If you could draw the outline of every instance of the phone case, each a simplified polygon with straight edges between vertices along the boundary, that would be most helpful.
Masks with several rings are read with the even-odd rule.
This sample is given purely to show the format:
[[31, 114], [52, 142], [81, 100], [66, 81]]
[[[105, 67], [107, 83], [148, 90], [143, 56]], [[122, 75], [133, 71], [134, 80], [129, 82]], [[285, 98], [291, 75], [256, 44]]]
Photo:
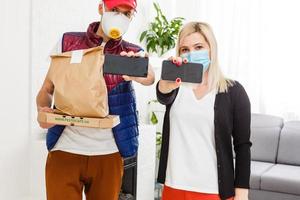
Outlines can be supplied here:
[[103, 71], [106, 74], [126, 75], [130, 76], [139, 77], [147, 77], [148, 73], [148, 58], [142, 57], [131, 57], [115, 55], [110, 54], [106, 54], [105, 57]]
[[186, 63], [179, 66], [176, 65], [171, 61], [164, 60], [166, 61], [163, 61], [161, 76], [162, 81], [163, 80], [176, 81], [177, 78], [180, 78], [182, 82], [197, 83], [201, 83], [202, 81], [203, 70], [203, 66], [202, 64], [194, 63]]

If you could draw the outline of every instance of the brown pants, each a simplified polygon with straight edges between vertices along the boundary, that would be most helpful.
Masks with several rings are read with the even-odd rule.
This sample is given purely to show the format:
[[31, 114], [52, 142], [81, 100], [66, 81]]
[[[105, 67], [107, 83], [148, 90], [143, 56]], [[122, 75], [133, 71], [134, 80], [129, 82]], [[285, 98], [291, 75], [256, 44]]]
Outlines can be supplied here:
[[73, 154], [61, 151], [53, 151], [48, 154], [46, 166], [46, 180], [47, 200], [82, 200], [82, 195], [83, 187], [87, 200], [117, 200], [120, 191], [123, 173], [123, 160], [119, 153], [97, 156], [88, 156]]

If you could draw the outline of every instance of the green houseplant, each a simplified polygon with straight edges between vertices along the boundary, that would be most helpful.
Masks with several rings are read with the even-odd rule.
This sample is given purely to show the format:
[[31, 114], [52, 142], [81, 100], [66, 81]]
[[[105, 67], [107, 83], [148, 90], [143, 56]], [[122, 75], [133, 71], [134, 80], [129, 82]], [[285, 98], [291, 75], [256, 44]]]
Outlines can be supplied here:
[[144, 41], [145, 39], [146, 44], [146, 48], [148, 52], [158, 53], [156, 54], [160, 56], [161, 56], [171, 49], [175, 47], [176, 40], [180, 29], [183, 24], [183, 22], [184, 18], [180, 17], [175, 18], [170, 21], [168, 21], [166, 17], [163, 13], [158, 3], [153, 3], [154, 7], [156, 11], [156, 16], [153, 22], [151, 22], [149, 27], [148, 30], [143, 31], [140, 36], [140, 42]]
[[[153, 125], [157, 125], [158, 123], [159, 122], [157, 117], [154, 111], [151, 111], [150, 114], [150, 123]], [[156, 145], [159, 146], [161, 145], [162, 139], [162, 135], [161, 131], [162, 130], [156, 132]], [[152, 100], [148, 102], [148, 105], [152, 104], [156, 104], [159, 102], [156, 100]]]

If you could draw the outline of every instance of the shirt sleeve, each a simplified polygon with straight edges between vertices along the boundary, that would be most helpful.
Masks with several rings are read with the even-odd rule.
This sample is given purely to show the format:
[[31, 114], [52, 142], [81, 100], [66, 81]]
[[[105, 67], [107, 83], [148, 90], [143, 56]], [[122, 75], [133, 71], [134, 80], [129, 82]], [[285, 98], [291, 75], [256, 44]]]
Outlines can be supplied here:
[[159, 81], [156, 86], [156, 91], [157, 99], [161, 104], [166, 105], [172, 104], [176, 97], [178, 92], [178, 89], [176, 89], [172, 91], [169, 93], [165, 94], [160, 92], [158, 88], [159, 84]]
[[232, 132], [234, 148], [236, 154], [235, 171], [235, 182], [234, 184], [236, 188], [245, 188], [249, 189], [250, 170], [251, 160], [251, 155], [250, 148], [252, 144], [250, 141], [250, 134], [251, 112], [250, 102], [246, 92], [242, 85], [237, 82], [232, 96], [233, 102], [233, 132]]

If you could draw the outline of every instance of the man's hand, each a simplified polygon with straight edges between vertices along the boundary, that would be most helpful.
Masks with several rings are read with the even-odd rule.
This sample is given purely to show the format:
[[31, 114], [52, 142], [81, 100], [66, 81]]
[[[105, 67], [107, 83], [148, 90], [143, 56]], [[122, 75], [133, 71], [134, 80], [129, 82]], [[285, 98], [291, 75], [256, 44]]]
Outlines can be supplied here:
[[[151, 66], [150, 63], [148, 69], [148, 73], [147, 77], [135, 77], [124, 75], [122, 76], [125, 81], [135, 81], [141, 84], [146, 85], [151, 85], [153, 84], [155, 80], [155, 76]], [[134, 51], [127, 52], [123, 51], [119, 54], [122, 56], [135, 57], [148, 57], [148, 54], [142, 55], [143, 53], [140, 52], [136, 53], [132, 52]]]
[[[48, 107], [38, 107], [38, 112], [45, 112], [54, 113], [54, 110]], [[41, 128], [46, 129], [48, 129], [54, 126], [55, 124], [44, 123], [42, 122], [38, 122]]]
[[[51, 80], [50, 80], [47, 75], [46, 77], [43, 84], [43, 85], [38, 94], [36, 98], [36, 103], [38, 112], [48, 112], [52, 113], [54, 112], [53, 109], [50, 108], [52, 101], [53, 95], [52, 97], [54, 90], [54, 86]], [[43, 123], [39, 122], [40, 127], [46, 129], [50, 128], [54, 126], [54, 124]]]
[[248, 191], [250, 190], [243, 188], [235, 188], [235, 193], [234, 200], [248, 200]]

